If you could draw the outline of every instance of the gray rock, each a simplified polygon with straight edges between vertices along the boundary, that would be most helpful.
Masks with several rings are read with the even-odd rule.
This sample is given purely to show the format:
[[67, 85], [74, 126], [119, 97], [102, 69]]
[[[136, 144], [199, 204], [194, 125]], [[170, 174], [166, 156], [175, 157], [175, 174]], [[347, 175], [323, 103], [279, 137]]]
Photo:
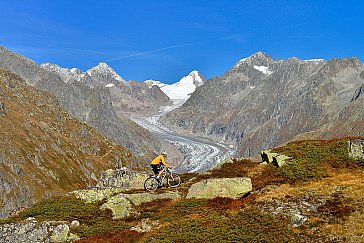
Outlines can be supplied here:
[[73, 227], [79, 227], [80, 226], [80, 222], [76, 220], [73, 220], [70, 225], [71, 229]]
[[260, 152], [262, 153], [261, 154], [262, 162], [268, 163], [272, 163], [274, 166], [279, 167], [283, 166], [285, 163], [292, 159], [291, 157], [286, 156], [282, 154], [274, 153], [269, 150], [264, 150]]
[[146, 219], [143, 218], [139, 224], [133, 227], [131, 227], [131, 231], [132, 230], [142, 233], [149, 232], [159, 225], [159, 221], [157, 220], [155, 220], [153, 221], [148, 218]]
[[69, 226], [65, 224], [60, 224], [62, 225], [59, 225], [54, 229], [52, 234], [50, 238], [51, 242], [66, 242], [68, 238], [70, 232], [69, 227]]
[[304, 224], [304, 222], [308, 220], [308, 218], [298, 212], [294, 213], [293, 213], [291, 218], [292, 226], [294, 227], [298, 227]]
[[352, 98], [351, 97], [351, 101], [353, 101], [357, 100], [362, 93], [362, 87], [360, 87], [356, 89]]
[[[4, 112], [4, 109], [2, 101], [0, 99], [0, 114], [1, 116]], [[0, 98], [1, 98], [1, 97], [0, 96]]]
[[250, 178], [220, 178], [216, 179], [206, 179], [196, 183], [191, 186], [189, 190], [186, 198], [211, 198], [220, 197], [239, 198], [252, 191], [252, 184]]
[[0, 243], [17, 242], [50, 242], [48, 238], [49, 230], [47, 229], [51, 226], [46, 221], [39, 225], [32, 222], [25, 223], [11, 224], [0, 225]]
[[363, 159], [364, 157], [364, 139], [355, 139], [353, 140], [349, 140], [348, 143], [349, 156], [355, 158], [359, 158]]

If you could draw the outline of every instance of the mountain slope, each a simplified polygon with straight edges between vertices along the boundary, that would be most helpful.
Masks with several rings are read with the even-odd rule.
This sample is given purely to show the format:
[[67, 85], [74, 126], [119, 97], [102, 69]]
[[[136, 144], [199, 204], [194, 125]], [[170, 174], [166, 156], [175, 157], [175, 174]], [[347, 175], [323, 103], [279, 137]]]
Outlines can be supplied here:
[[22, 207], [27, 207], [44, 198], [93, 185], [101, 172], [108, 168], [126, 166], [131, 166], [131, 153], [119, 145], [113, 143], [91, 127], [69, 116], [59, 105], [57, 100], [52, 95], [29, 86], [18, 76], [0, 68], [0, 149], [0, 201], [0, 218], [6, 218], [12, 210]]
[[[333, 59], [329, 61], [317, 60], [299, 60], [295, 58], [284, 60], [274, 60], [268, 55], [261, 51], [247, 58], [241, 60], [223, 75], [211, 79], [193, 93], [190, 99], [181, 107], [168, 114], [162, 120], [169, 126], [184, 132], [188, 131], [220, 141], [224, 141], [239, 146], [239, 153], [244, 156], [254, 155], [264, 148], [273, 147], [293, 139], [298, 135], [328, 127], [332, 124], [346, 124], [340, 134], [351, 135], [359, 135], [354, 128], [361, 124], [360, 119], [347, 121], [341, 114], [346, 110], [352, 110], [345, 115], [354, 118], [356, 114], [351, 107], [356, 103], [362, 108], [363, 103], [356, 96], [361, 95], [360, 88], [364, 82], [363, 75], [364, 65], [356, 58]], [[329, 129], [320, 135], [324, 138], [329, 138], [338, 133], [334, 129]]]
[[91, 88], [80, 82], [65, 83], [58, 75], [42, 68], [32, 61], [22, 56], [12, 52], [0, 46], [0, 67], [12, 71], [24, 79], [29, 84], [52, 94], [56, 97], [62, 107], [71, 115], [89, 124], [113, 141], [120, 144], [129, 149], [133, 152], [133, 156], [137, 157], [134, 161], [142, 164], [152, 158], [155, 152], [160, 149], [160, 143], [154, 139], [148, 131], [140, 127], [121, 114], [116, 114], [112, 106], [110, 94], [108, 89], [104, 87], [99, 87]]

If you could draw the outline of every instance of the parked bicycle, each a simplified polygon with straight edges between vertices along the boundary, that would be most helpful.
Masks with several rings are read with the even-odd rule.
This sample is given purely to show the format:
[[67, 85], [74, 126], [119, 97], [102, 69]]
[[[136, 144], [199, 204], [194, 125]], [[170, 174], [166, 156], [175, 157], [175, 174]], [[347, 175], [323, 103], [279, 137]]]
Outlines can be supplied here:
[[171, 188], [175, 188], [181, 185], [181, 179], [179, 175], [175, 173], [173, 173], [170, 169], [166, 167], [165, 171], [161, 174], [159, 178], [156, 178], [158, 177], [154, 175], [147, 178], [144, 184], [144, 188], [148, 191], [154, 191], [160, 187], [161, 187], [167, 183], [167, 187], [168, 186]]

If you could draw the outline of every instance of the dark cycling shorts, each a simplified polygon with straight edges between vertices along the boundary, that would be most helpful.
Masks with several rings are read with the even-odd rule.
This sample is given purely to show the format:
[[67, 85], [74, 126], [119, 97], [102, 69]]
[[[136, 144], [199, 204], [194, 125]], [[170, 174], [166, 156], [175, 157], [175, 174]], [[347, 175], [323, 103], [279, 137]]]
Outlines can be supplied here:
[[151, 167], [155, 175], [158, 175], [159, 171], [163, 170], [162, 169], [162, 166], [158, 164], [157, 165], [153, 164], [152, 163]]

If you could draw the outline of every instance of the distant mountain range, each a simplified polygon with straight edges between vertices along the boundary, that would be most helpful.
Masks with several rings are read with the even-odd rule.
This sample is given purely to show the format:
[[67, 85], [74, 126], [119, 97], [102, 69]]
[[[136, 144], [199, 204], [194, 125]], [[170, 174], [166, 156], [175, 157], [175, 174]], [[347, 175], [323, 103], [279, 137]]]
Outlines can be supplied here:
[[82, 83], [91, 88], [108, 88], [110, 93], [112, 104], [116, 112], [120, 115], [148, 115], [158, 113], [160, 106], [164, 106], [172, 104], [168, 97], [157, 87], [150, 88], [147, 84], [141, 82], [131, 81], [126, 81], [120, 76], [110, 67], [105, 63], [100, 63], [96, 66], [84, 72], [76, 68], [69, 69], [61, 67], [55, 64], [45, 63], [39, 66], [56, 74], [66, 83], [76, 84], [77, 83]]
[[[117, 83], [122, 84], [123, 80], [107, 66], [102, 64], [94, 68], [90, 72], [84, 73], [76, 69], [68, 70], [55, 65], [46, 64], [41, 67], [29, 59], [4, 48], [0, 46], [0, 67], [10, 71], [20, 76], [29, 85], [48, 92], [56, 97], [59, 103], [69, 114], [78, 119], [89, 124], [113, 141], [124, 146], [133, 153], [134, 161], [140, 165], [145, 165], [162, 147], [161, 143], [157, 140], [146, 130], [136, 124], [122, 114], [117, 114], [114, 109], [112, 103], [112, 99], [109, 89], [104, 86], [109, 83]], [[94, 79], [90, 74], [95, 76], [101, 78], [101, 81]], [[106, 76], [111, 79], [106, 81]]]
[[261, 149], [270, 148], [294, 139], [309, 138], [330, 138], [340, 136], [356, 136], [364, 134], [364, 99], [362, 94], [364, 82], [364, 66], [356, 57], [339, 59], [335, 58], [327, 61], [321, 59], [301, 60], [294, 58], [273, 60], [271, 56], [261, 51], [237, 62], [233, 67], [224, 74], [208, 80], [194, 92], [186, 103], [162, 118], [162, 122], [172, 129], [185, 133], [194, 133], [217, 141], [231, 143], [237, 147], [240, 156], [250, 156], [257, 155]]

